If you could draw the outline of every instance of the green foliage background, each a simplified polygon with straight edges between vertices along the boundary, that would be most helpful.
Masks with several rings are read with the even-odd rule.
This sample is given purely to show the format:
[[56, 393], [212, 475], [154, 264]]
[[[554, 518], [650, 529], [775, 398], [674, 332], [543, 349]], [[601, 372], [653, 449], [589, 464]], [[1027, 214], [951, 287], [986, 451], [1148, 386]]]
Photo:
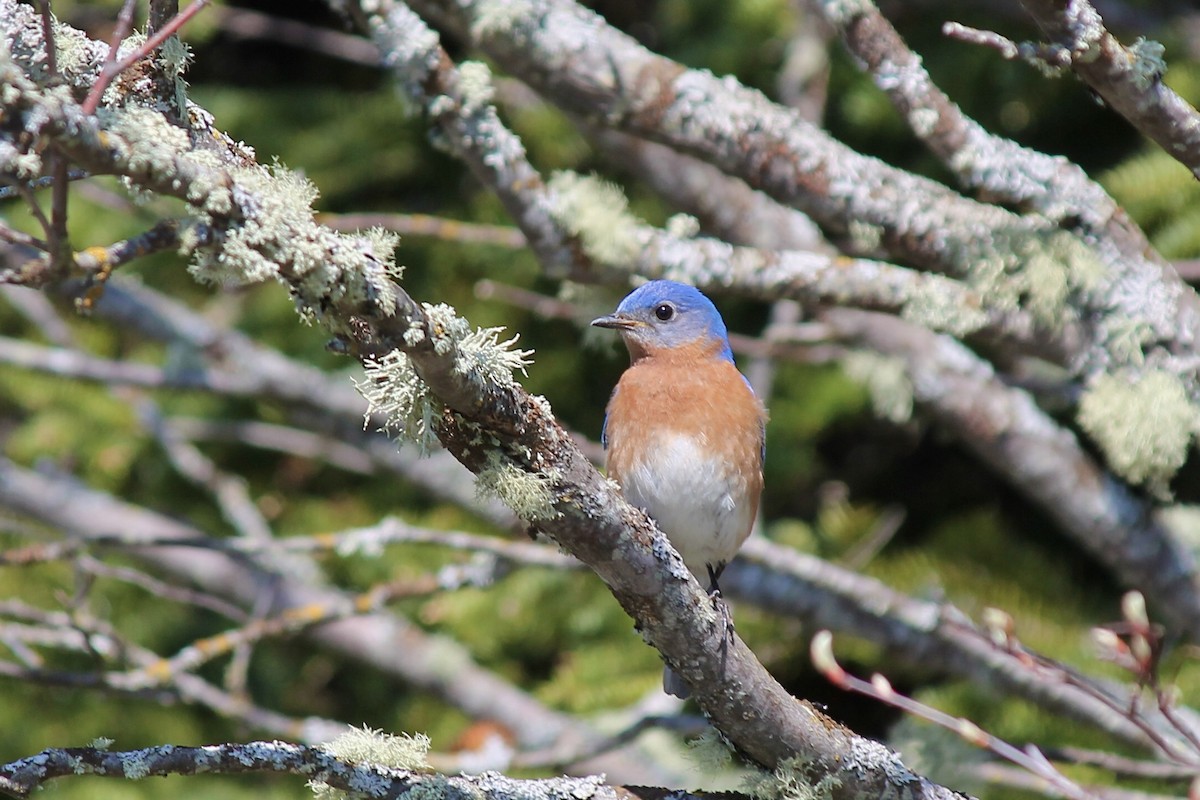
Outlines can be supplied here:
[[[1046, 520], [939, 434], [916, 423], [900, 428], [874, 420], [864, 391], [830, 366], [783, 365], [772, 396], [764, 515], [769, 535], [837, 561], [868, 535], [886, 508], [900, 506], [907, 514], [902, 529], [865, 570], [902, 591], [950, 600], [973, 615], [990, 605], [1009, 611], [1027, 645], [1093, 672], [1105, 670], [1089, 652], [1088, 626], [1116, 618], [1118, 590], [1095, 564], [1064, 542]], [[308, 175], [322, 191], [321, 211], [395, 211], [510, 224], [496, 200], [479, 188], [461, 166], [429, 145], [425, 121], [409, 114], [383, 75], [269, 42], [236, 42], [203, 16], [187, 32], [195, 54], [191, 94], [230, 135]], [[887, 10], [941, 87], [989, 129], [1072, 159], [1101, 179], [1171, 258], [1200, 256], [1200, 190], [1186, 169], [1146, 144], [1072, 79], [1048, 80], [1034, 70], [939, 35], [940, 24], [958, 8], [918, 4]], [[467, 590], [402, 605], [422, 626], [466, 642], [480, 663], [515, 681], [552, 706], [584, 714], [632, 703], [659, 682], [660, 663], [598, 581], [589, 574], [524, 570], [487, 590]], [[129, 404], [106, 389], [10, 369], [0, 372], [0, 406], [6, 455], [24, 464], [50, 463], [91, 484], [219, 533], [229, 529], [207, 496], [176, 476]], [[475, 281], [485, 277], [552, 295], [557, 289], [527, 252], [412, 238], [401, 245], [407, 288], [417, 298], [452, 303], [476, 325], [506, 325], [537, 351], [525, 386], [549, 399], [564, 423], [597, 439], [607, 394], [625, 364], [614, 340], [586, 338], [578, 327], [474, 296]], [[207, 445], [205, 451], [244, 479], [281, 536], [337, 530], [396, 514], [416, 523], [494, 533], [487, 524], [387, 476], [365, 479], [323, 465], [232, 445]], [[251, 738], [254, 733], [204, 711], [80, 690], [0, 682], [0, 761], [107, 735], [121, 749], [166, 742], [184, 744]], [[259, 645], [251, 667], [250, 690], [258, 702], [295, 715], [319, 714], [391, 730], [426, 731], [440, 750], [448, 747], [469, 721], [437, 700], [294, 640]], [[795, 19], [787, 0], [662, 0], [640, 3], [612, 0], [597, 9], [658, 51], [692, 66], [730, 74], [771, 94]], [[238, 328], [296, 358], [333, 370], [352, 370], [326, 351], [322, 331], [299, 324], [288, 298], [276, 285], [221, 292], [194, 284], [173, 255], [145, 259], [122, 271], [198, 308], [236, 320]], [[886, 672], [896, 685], [1013, 741], [1105, 745], [1098, 737], [1025, 704], [1001, 700], [985, 687], [946, 683], [935, 663], [920, 673], [897, 672], [871, 644], [841, 639], [838, 651], [854, 670]], [[826, 122], [837, 138], [900, 166], [946, 180], [878, 92], [835, 46]], [[896, 717], [870, 703], [834, 695], [806, 664], [809, 630], [743, 606], [735, 609], [739, 630], [789, 689], [822, 702], [859, 732], [885, 737]], [[556, 111], [532, 106], [503, 111], [541, 169], [596, 170], [624, 184], [636, 213], [659, 222], [671, 213], [636, 178], [602, 162]], [[103, 581], [91, 592], [90, 608], [162, 654], [223, 629], [218, 617], [155, 601], [124, 585]], [[64, 797], [295, 796], [304, 792], [293, 779], [191, 779], [149, 783], [65, 782], [48, 790]], [[409, 547], [328, 564], [340, 585], [363, 588], [386, 578], [421, 574], [460, 557], [432, 547]], [[76, 194], [71, 211], [75, 247], [106, 243], [143, 230], [149, 215], [136, 208], [115, 210]], [[0, 595], [53, 606], [78, 587], [68, 566], [0, 567]], [[159, 393], [155, 398], [166, 414], [277, 421], [283, 414], [268, 401], [236, 401], [191, 393]], [[170, 354], [119, 329], [73, 317], [71, 324], [94, 353], [157, 363]], [[1185, 44], [1167, 29], [1124, 32], [1163, 40], [1171, 66], [1165, 80], [1194, 103], [1200, 101], [1200, 64], [1187, 61]], [[118, 2], [54, 3], [58, 15], [104, 38]], [[765, 325], [762, 305], [717, 297], [732, 329], [754, 335]], [[974, 5], [960, 21], [1024, 38], [1035, 35], [1011, 17], [993, 18]], [[581, 320], [615, 303], [623, 292], [615, 287], [580, 291]], [[1170, 665], [1186, 699], [1199, 697], [1200, 669], [1178, 657]], [[317, 4], [261, 3], [260, 8], [316, 22], [330, 22]], [[0, 334], [37, 339], [37, 333], [12, 310], [0, 304]], [[91, 666], [79, 657], [46, 666], [82, 669]], [[15, 220], [22, 212], [11, 202], [1, 212]], [[22, 538], [0, 532], [0, 546]]]

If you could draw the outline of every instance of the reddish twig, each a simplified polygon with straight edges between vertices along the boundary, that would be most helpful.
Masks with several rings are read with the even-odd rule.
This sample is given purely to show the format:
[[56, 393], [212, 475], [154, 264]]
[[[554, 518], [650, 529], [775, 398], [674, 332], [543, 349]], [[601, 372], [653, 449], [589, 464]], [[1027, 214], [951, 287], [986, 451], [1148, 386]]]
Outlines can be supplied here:
[[120, 59], [115, 59], [115, 55], [120, 39], [116, 39], [110, 49], [110, 60], [106, 62], [82, 106], [83, 111], [87, 114], [94, 113], [99, 104], [104, 91], [114, 78], [139, 60], [151, 54], [208, 4], [212, 0], [196, 0], [192, 4], [175, 16], [152, 35], [137, 49]]
[[950, 715], [898, 693], [884, 676], [875, 673], [869, 682], [851, 675], [835, 661], [832, 646], [832, 633], [823, 629], [815, 635], [811, 643], [811, 658], [817, 669], [838, 688], [870, 697], [951, 731], [973, 745], [982, 748], [1044, 780], [1057, 791], [1071, 800], [1095, 800], [1095, 796], [1059, 772], [1033, 744], [1020, 748], [987, 732], [967, 719]]
[[52, 78], [58, 75], [57, 62], [57, 51], [55, 38], [53, 34], [53, 19], [48, 0], [39, 0], [38, 5], [41, 17], [43, 29], [43, 37], [46, 53], [46, 65], [48, 73]]
[[83, 110], [89, 115], [94, 113], [104, 92], [111, 80], [121, 70], [115, 70], [113, 66], [116, 62], [120, 44], [132, 31], [135, 0], [125, 0], [119, 13], [110, 39], [108, 52], [96, 82], [89, 93], [83, 105]]

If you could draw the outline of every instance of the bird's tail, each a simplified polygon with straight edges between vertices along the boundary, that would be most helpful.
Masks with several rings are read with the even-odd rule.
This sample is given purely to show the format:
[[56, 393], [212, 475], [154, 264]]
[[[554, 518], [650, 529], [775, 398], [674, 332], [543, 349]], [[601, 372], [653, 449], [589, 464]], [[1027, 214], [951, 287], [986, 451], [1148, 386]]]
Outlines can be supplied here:
[[687, 699], [690, 695], [690, 691], [679, 675], [672, 670], [669, 666], [665, 666], [663, 676], [663, 688], [666, 693], [681, 699]]

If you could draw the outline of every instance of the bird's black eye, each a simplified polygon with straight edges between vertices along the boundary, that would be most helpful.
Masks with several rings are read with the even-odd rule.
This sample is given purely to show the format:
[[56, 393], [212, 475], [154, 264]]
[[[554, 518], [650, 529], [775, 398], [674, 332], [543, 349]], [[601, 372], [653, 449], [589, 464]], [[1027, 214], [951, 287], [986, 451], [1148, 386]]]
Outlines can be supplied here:
[[675, 310], [674, 306], [668, 303], [662, 303], [655, 307], [654, 312], [655, 316], [661, 321], [666, 322], [673, 318], [675, 314]]

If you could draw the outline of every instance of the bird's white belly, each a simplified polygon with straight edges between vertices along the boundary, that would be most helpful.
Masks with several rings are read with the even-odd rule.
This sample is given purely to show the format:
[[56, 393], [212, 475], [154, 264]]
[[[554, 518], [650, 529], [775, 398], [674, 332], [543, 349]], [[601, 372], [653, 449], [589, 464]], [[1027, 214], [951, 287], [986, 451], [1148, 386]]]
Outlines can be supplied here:
[[727, 466], [724, 460], [713, 455], [692, 436], [674, 433], [656, 437], [652, 447], [647, 448], [641, 458], [628, 465], [621, 476], [623, 494], [630, 503], [645, 510], [669, 538], [689, 569], [704, 586], [708, 585], [707, 565], [717, 566], [733, 559], [750, 525], [751, 504], [747, 501], [747, 480]]

